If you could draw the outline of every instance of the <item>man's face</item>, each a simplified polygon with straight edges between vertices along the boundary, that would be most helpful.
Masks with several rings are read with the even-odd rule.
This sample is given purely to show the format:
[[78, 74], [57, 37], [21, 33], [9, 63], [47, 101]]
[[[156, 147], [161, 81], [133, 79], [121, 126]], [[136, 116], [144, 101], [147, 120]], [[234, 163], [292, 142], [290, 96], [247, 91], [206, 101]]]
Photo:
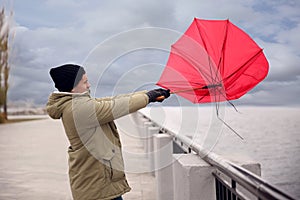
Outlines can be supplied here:
[[90, 85], [88, 81], [88, 78], [86, 74], [85, 73], [82, 77], [82, 78], [77, 85], [77, 86], [74, 87], [71, 92], [74, 93], [82, 93], [88, 91], [90, 87]]

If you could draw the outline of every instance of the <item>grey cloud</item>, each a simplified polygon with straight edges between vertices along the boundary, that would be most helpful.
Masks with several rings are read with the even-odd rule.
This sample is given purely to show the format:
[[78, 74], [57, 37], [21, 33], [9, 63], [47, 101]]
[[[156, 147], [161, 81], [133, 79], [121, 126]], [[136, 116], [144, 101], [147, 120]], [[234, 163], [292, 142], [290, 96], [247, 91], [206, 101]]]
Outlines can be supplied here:
[[268, 82], [264, 82], [260, 87], [262, 87], [261, 90], [257, 90], [256, 92], [246, 94], [244, 97], [237, 101], [240, 104], [252, 104], [256, 105], [285, 106], [299, 106], [299, 102], [300, 94], [299, 95], [300, 87], [300, 77], [297, 77], [297, 80], [293, 81], [287, 81], [283, 82], [279, 81]]
[[283, 44], [273, 43], [265, 43], [265, 47], [264, 51], [268, 59], [270, 66], [270, 68], [267, 80], [272, 81], [276, 80], [281, 81], [287, 81], [296, 80], [296, 77], [300, 75], [300, 69], [298, 63], [300, 63], [300, 59], [299, 55], [296, 54], [292, 48], [288, 46]]
[[[267, 104], [276, 98], [277, 104], [294, 104], [298, 102], [296, 98], [299, 91], [298, 87], [300, 71], [298, 65], [300, 60], [299, 56], [299, 5], [298, 1], [283, 2], [279, 1], [231, 1], [220, 6], [220, 1], [141, 1], [135, 2], [128, 0], [116, 3], [109, 1], [69, 1], [47, 0], [38, 2], [29, 0], [25, 2], [19, 1], [15, 2], [16, 36], [14, 42], [14, 56], [12, 65], [10, 99], [14, 101], [26, 98], [32, 98], [37, 102], [46, 101], [49, 94], [54, 88], [48, 73], [50, 67], [68, 62], [81, 63], [85, 65], [95, 89], [98, 87], [96, 94], [109, 94], [113, 87], [117, 93], [129, 90], [132, 83], [132, 88], [138, 88], [138, 83], [143, 86], [143, 82], [153, 82], [161, 71], [147, 72], [147, 63], [155, 62], [164, 65], [167, 59], [167, 53], [125, 55], [123, 59], [109, 56], [114, 55], [122, 56], [123, 51], [133, 50], [141, 39], [142, 35], [134, 35], [111, 42], [107, 47], [103, 46], [106, 41], [114, 39], [117, 34], [143, 27], [154, 26], [176, 30], [178, 34], [186, 29], [195, 17], [211, 19], [230, 19], [253, 37], [264, 50], [270, 63], [270, 71], [266, 80], [260, 85], [237, 102], [257, 104]], [[163, 37], [149, 34], [150, 39], [146, 46], [155, 46], [161, 43], [165, 44], [164, 49], [168, 51], [171, 43], [177, 39], [176, 34]], [[105, 77], [101, 76], [102, 69], [110, 68]], [[101, 51], [96, 53], [91, 50], [101, 44]], [[100, 76], [102, 82], [100, 86], [96, 84]], [[112, 66], [107, 66], [106, 59], [112, 62]], [[293, 87], [285, 85], [288, 81]], [[149, 80], [144, 78], [147, 73]], [[25, 91], [24, 87], [30, 89]]]

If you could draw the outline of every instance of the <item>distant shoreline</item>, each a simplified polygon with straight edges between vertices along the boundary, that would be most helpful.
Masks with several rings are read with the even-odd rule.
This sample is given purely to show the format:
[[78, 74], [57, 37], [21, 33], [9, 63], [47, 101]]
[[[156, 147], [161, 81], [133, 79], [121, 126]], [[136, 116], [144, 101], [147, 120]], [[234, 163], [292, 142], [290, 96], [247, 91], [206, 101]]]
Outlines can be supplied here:
[[12, 116], [17, 115], [47, 115], [46, 108], [8, 108], [8, 115]]

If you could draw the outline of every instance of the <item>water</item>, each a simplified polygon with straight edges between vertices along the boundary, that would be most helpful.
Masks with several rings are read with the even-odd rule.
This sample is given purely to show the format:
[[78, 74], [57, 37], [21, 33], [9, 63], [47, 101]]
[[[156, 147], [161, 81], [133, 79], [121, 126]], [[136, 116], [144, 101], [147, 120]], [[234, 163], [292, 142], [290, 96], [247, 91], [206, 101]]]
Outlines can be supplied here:
[[228, 158], [243, 158], [252, 160], [261, 164], [262, 176], [263, 178], [299, 200], [300, 198], [300, 108], [278, 107], [238, 107], [239, 114], [231, 107], [221, 108], [219, 110], [221, 118], [227, 122], [230, 126], [245, 139], [242, 140], [220, 122], [215, 115], [217, 109], [210, 107], [199, 107], [154, 107], [141, 110], [171, 131], [175, 133], [187, 135], [210, 150], [218, 154]]

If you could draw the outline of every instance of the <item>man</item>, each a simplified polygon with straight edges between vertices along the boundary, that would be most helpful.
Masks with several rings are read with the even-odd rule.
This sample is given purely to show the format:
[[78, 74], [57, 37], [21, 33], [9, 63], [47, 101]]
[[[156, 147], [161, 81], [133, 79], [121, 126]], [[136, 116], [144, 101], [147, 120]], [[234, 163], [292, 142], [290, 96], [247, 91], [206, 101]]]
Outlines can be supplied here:
[[148, 91], [144, 91], [104, 98], [91, 98], [89, 92], [90, 85], [86, 74], [84, 68], [78, 65], [70, 64], [67, 64], [50, 69], [50, 75], [55, 84], [55, 86], [59, 91], [51, 94], [47, 104], [47, 111], [50, 117], [54, 119], [62, 119], [63, 125], [70, 144], [68, 151], [69, 157], [69, 177], [72, 193], [74, 200], [83, 200], [122, 199], [122, 195], [130, 190], [125, 175], [119, 135], [115, 125], [114, 120], [125, 115], [136, 111], [144, 107], [150, 102], [161, 101], [170, 96], [169, 90], [159, 89]]

